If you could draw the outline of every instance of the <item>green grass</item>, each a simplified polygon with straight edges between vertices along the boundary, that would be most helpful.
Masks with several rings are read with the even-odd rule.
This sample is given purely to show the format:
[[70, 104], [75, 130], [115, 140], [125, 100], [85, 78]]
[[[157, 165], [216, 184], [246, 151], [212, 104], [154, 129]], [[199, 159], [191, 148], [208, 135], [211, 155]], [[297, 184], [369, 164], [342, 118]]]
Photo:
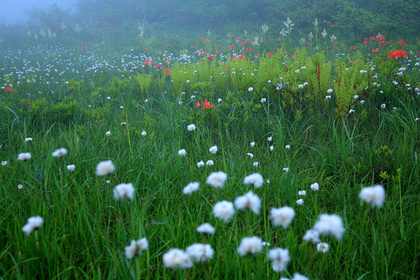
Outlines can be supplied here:
[[[28, 116], [19, 111], [3, 110], [0, 116], [0, 160], [9, 162], [0, 168], [0, 279], [278, 279], [298, 272], [312, 279], [418, 279], [420, 214], [419, 208], [420, 162], [416, 156], [420, 151], [420, 122], [414, 120], [419, 112], [415, 103], [399, 99], [399, 110], [382, 110], [373, 102], [365, 102], [365, 116], [354, 114], [338, 121], [333, 105], [320, 112], [315, 105], [297, 109], [283, 106], [270, 100], [259, 109], [259, 99], [231, 89], [243, 102], [230, 102], [223, 91], [213, 92], [214, 96], [224, 99], [215, 109], [203, 110], [195, 106], [196, 100], [203, 100], [201, 93], [187, 92], [185, 96], [175, 94], [168, 83], [168, 92], [153, 90], [145, 97], [135, 88], [128, 88], [108, 101], [105, 96], [95, 97], [79, 88], [70, 94], [86, 111], [77, 111], [69, 117], [54, 120], [45, 115]], [[171, 248], [184, 249], [194, 243], [209, 243], [215, 251], [213, 259], [186, 270], [172, 270], [164, 267], [161, 256]], [[346, 231], [340, 241], [328, 236], [321, 239], [331, 247], [327, 253], [318, 253], [315, 246], [301, 239], [323, 213], [340, 215]], [[225, 223], [212, 217], [214, 203], [224, 200], [233, 201], [251, 189], [262, 201], [260, 215], [238, 210], [230, 222]], [[376, 210], [358, 198], [361, 188], [381, 183], [386, 189], [386, 199], [383, 207]], [[242, 237], [258, 236], [272, 245], [254, 256], [239, 257], [237, 250]], [[269, 210], [287, 205], [294, 208], [296, 215], [289, 228], [273, 227], [269, 218]], [[288, 248], [291, 258], [287, 270], [279, 274], [274, 272], [266, 255], [274, 247]], [[124, 249], [131, 241], [145, 237], [149, 240], [149, 249], [133, 260], [125, 258]], [[134, 200], [114, 201], [112, 189], [119, 183], [131, 183], [136, 187]], [[217, 190], [205, 183], [208, 175], [215, 171], [225, 171], [228, 176], [225, 187]], [[97, 163], [112, 159], [117, 171], [105, 177], [96, 177], [95, 170]], [[31, 216], [42, 216], [45, 223], [27, 237], [21, 230]], [[243, 183], [244, 177], [255, 172], [260, 173], [267, 182], [259, 190]], [[217, 229], [215, 234], [204, 238], [195, 229], [207, 221]], [[190, 196], [183, 195], [182, 189], [192, 181], [200, 182], [200, 190]], [[109, 111], [97, 119], [87, 116], [88, 104], [99, 110], [107, 106]], [[62, 146], [69, 151], [63, 158], [52, 158], [52, 152]], [[47, 91], [46, 85], [28, 85], [27, 92]], [[33, 157], [27, 162], [17, 161], [17, 155], [29, 151]], [[299, 190], [307, 190], [303, 205], [296, 205]], [[213, 159], [215, 165], [198, 168], [196, 163]], [[22, 91], [10, 99], [14, 105], [27, 93]], [[219, 150], [214, 156], [207, 149], [216, 144]], [[320, 191], [311, 191], [310, 184], [319, 182]], [[187, 149], [186, 157], [177, 156], [179, 149]], [[193, 123], [198, 127], [195, 131], [188, 131], [187, 126]], [[76, 170], [70, 173], [65, 166], [75, 164]], [[95, 76], [87, 75], [86, 79], [99, 83]], [[33, 142], [25, 142], [25, 137], [33, 137]], [[104, 136], [109, 129], [112, 135]]]

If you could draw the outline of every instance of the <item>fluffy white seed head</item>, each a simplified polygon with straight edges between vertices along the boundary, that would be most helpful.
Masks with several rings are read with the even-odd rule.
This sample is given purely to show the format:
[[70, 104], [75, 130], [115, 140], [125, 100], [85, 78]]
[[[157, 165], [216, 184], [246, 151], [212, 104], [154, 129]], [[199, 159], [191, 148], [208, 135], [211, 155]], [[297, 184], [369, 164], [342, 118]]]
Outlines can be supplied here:
[[324, 253], [328, 252], [329, 248], [329, 245], [326, 243], [318, 243], [317, 246], [317, 251], [320, 252]]
[[115, 200], [120, 200], [128, 198], [128, 199], [132, 200], [134, 195], [135, 190], [132, 184], [133, 183], [124, 184], [124, 183], [116, 186], [113, 191]]
[[321, 214], [318, 221], [315, 224], [313, 229], [317, 231], [322, 235], [326, 235], [330, 234], [334, 236], [337, 240], [341, 239], [345, 231], [345, 229], [343, 225], [342, 220], [339, 216], [334, 214], [330, 215], [326, 214]]
[[270, 214], [270, 219], [271, 219], [274, 226], [278, 226], [280, 225], [285, 229], [289, 226], [293, 219], [295, 215], [295, 212], [293, 208], [286, 206], [283, 207], [278, 209], [275, 208], [271, 209]]
[[217, 172], [214, 172], [209, 175], [206, 181], [206, 183], [216, 188], [223, 188], [226, 180], [227, 178], [227, 174], [221, 171]]
[[115, 167], [111, 160], [107, 160], [109, 161], [105, 161], [98, 163], [98, 164], [96, 168], [96, 175], [99, 176], [103, 176], [108, 175], [114, 172], [115, 171]]
[[52, 154], [53, 157], [61, 157], [67, 154], [67, 149], [63, 148], [62, 148], [55, 150]]
[[272, 262], [272, 267], [275, 272], [280, 272], [285, 270], [290, 260], [289, 252], [288, 249], [277, 248], [273, 248], [275, 249], [269, 250], [268, 257]]
[[306, 232], [304, 236], [303, 235], [303, 240], [306, 241], [313, 243], [317, 243], [320, 242], [319, 236], [319, 232], [315, 230], [311, 229], [307, 231]]
[[372, 207], [376, 207], [381, 208], [383, 205], [385, 198], [385, 191], [382, 185], [375, 185], [375, 186], [363, 188], [359, 194], [360, 199], [370, 204], [371, 204]]
[[260, 198], [251, 191], [242, 196], [239, 196], [235, 199], [234, 203], [236, 208], [239, 209], [249, 209], [258, 215], [260, 212], [261, 205], [261, 201]]
[[192, 182], [190, 183], [183, 189], [183, 193], [186, 195], [189, 195], [196, 191], [198, 191], [200, 183], [196, 182]]
[[198, 227], [197, 228], [197, 232], [202, 233], [200, 234], [210, 235], [215, 233], [215, 228], [208, 223], [205, 223], [203, 224]]
[[261, 174], [257, 173], [253, 173], [253, 174], [246, 176], [244, 180], [244, 184], [248, 185], [248, 184], [252, 185], [257, 188], [259, 188], [263, 185], [264, 181], [264, 180]]
[[234, 207], [232, 202], [226, 201], [220, 201], [222, 202], [218, 202], [214, 205], [213, 210], [212, 212], [215, 217], [220, 219], [224, 221], [224, 222], [228, 222], [233, 216], [235, 212]]
[[42, 217], [38, 216], [34, 216], [36, 217], [30, 217], [28, 220], [27, 224], [23, 227], [22, 226], [22, 231], [27, 235], [28, 235], [33, 231], [38, 229], [43, 223], [44, 222]]
[[187, 126], [187, 130], [189, 131], [193, 131], [196, 130], [196, 125], [195, 124], [191, 124]]
[[215, 154], [216, 154], [218, 150], [217, 146], [212, 146], [209, 150], [210, 153]]
[[255, 236], [253, 237], [246, 237], [242, 239], [237, 251], [240, 256], [243, 256], [247, 254], [255, 254], [261, 251], [262, 249], [262, 242], [261, 238]]
[[176, 269], [180, 269], [191, 268], [192, 266], [192, 262], [190, 258], [187, 253], [186, 253], [182, 250], [174, 248], [163, 254], [163, 258], [164, 266], [168, 268]]
[[182, 157], [186, 155], [187, 153], [185, 149], [182, 149], [178, 151], [178, 155]]
[[204, 262], [208, 260], [213, 258], [214, 252], [214, 251], [209, 244], [192, 244], [191, 246], [187, 247], [186, 252], [187, 254], [193, 262]]
[[30, 159], [31, 159], [31, 154], [29, 153], [21, 153], [19, 154], [17, 159], [21, 161], [26, 161]]

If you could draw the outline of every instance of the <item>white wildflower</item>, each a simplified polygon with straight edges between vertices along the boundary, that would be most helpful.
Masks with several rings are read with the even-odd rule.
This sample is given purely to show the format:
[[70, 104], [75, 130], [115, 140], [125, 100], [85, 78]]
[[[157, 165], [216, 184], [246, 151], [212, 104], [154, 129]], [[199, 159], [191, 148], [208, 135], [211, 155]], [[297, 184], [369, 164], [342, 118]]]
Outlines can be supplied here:
[[113, 191], [115, 201], [116, 200], [118, 200], [127, 198], [131, 200], [133, 199], [135, 189], [134, 188], [131, 182], [127, 184], [123, 183], [116, 186]]
[[238, 196], [235, 200], [234, 203], [236, 208], [239, 209], [249, 209], [253, 212], [258, 215], [260, 212], [261, 205], [261, 201], [260, 198], [251, 191], [242, 196]]
[[305, 196], [306, 195], [306, 191], [304, 190], [300, 191], [298, 191], [298, 195], [301, 196]]
[[271, 136], [267, 138], [267, 141], [271, 142], [272, 141], [272, 137]]
[[217, 146], [212, 146], [209, 150], [210, 153], [215, 154], [216, 154], [218, 150]]
[[296, 202], [296, 204], [301, 205], [303, 205], [304, 202], [303, 199], [298, 199]]
[[21, 161], [26, 161], [30, 159], [31, 159], [31, 154], [29, 153], [21, 153], [19, 154], [17, 159]]
[[55, 157], [61, 157], [67, 154], [67, 149], [63, 148], [59, 148], [61, 149], [58, 149], [52, 153], [52, 156]]
[[314, 225], [313, 229], [317, 231], [321, 234], [326, 235], [330, 234], [334, 236], [337, 240], [341, 239], [345, 231], [345, 229], [343, 225], [342, 220], [339, 216], [334, 214], [330, 215], [326, 214], [321, 214], [318, 221]]
[[305, 236], [304, 234], [303, 240], [306, 241], [313, 243], [317, 243], [320, 242], [319, 236], [319, 232], [315, 230], [311, 229], [307, 231], [306, 230]]
[[127, 258], [127, 259], [131, 259], [135, 257], [137, 255], [141, 255], [143, 250], [147, 250], [148, 248], [148, 242], [146, 238], [142, 238], [142, 239], [135, 241], [136, 240], [132, 240], [129, 246], [125, 247], [125, 254]]
[[256, 146], [255, 145], [255, 142], [251, 142], [250, 145], [252, 147]]
[[187, 130], [189, 131], [193, 131], [196, 130], [196, 125], [195, 124], [191, 124], [187, 126]]
[[262, 242], [261, 238], [255, 236], [253, 237], [246, 237], [242, 239], [237, 251], [240, 256], [243, 256], [247, 254], [255, 254], [261, 251], [262, 249]]
[[260, 162], [253, 162], [253, 166], [256, 167], [258, 167], [259, 163]]
[[192, 194], [193, 192], [198, 191], [200, 183], [198, 182], [191, 182], [193, 183], [189, 183], [183, 190], [183, 192], [186, 196], [188, 194]]
[[381, 208], [383, 205], [385, 198], [385, 191], [382, 185], [375, 185], [375, 186], [367, 187], [363, 188], [359, 194], [360, 199], [361, 199], [370, 204], [371, 204], [372, 207], [376, 207]]
[[272, 262], [272, 267], [275, 272], [280, 272], [285, 270], [290, 260], [289, 252], [288, 249], [276, 248], [268, 251], [268, 257]]
[[218, 202], [214, 205], [213, 210], [212, 212], [215, 217], [220, 219], [224, 221], [224, 222], [228, 222], [233, 216], [235, 212], [234, 207], [232, 202], [226, 201], [220, 201], [222, 202]]
[[290, 149], [291, 148], [290, 145], [286, 145], [285, 148], [286, 149]]
[[182, 157], [186, 155], [187, 154], [185, 149], [182, 149], [178, 151], [178, 155]]
[[312, 184], [311, 183], [310, 188], [314, 191], [318, 191], [319, 189], [319, 184], [316, 182]]
[[106, 136], [110, 136], [111, 135], [111, 131], [107, 131], [106, 134]]
[[1, 164], [3, 166], [5, 166], [9, 163], [6, 161], [2, 161]]
[[32, 142], [33, 140], [33, 138], [27, 137], [29, 138], [25, 138], [25, 142]]
[[250, 175], [249, 175], [244, 178], [244, 184], [248, 185], [248, 184], [252, 185], [257, 188], [259, 188], [263, 185], [264, 181], [262, 175], [261, 175], [258, 173], [254, 173]]
[[283, 169], [284, 172], [289, 172], [289, 167], [286, 167], [284, 168]]
[[197, 163], [197, 167], [199, 168], [205, 165], [204, 161], [201, 161]]
[[183, 251], [179, 249], [174, 248], [163, 254], [163, 258], [164, 266], [168, 268], [176, 269], [187, 268], [191, 268], [192, 266], [192, 262], [189, 256]]
[[281, 208], [275, 208], [271, 209], [270, 214], [270, 219], [271, 219], [274, 226], [278, 226], [280, 225], [285, 229], [289, 226], [293, 219], [295, 215], [295, 211], [291, 207], [285, 206]]
[[216, 188], [223, 188], [226, 180], [227, 178], [227, 174], [221, 171], [217, 172], [214, 172], [209, 175], [206, 181], [206, 183]]
[[214, 251], [209, 244], [192, 244], [191, 246], [187, 247], [186, 252], [187, 254], [193, 262], [204, 262], [208, 260], [213, 258], [214, 252]]
[[144, 137], [148, 134], [147, 133], [146, 131], [142, 131], [141, 136]]
[[75, 165], [67, 165], [67, 169], [71, 172], [75, 171]]
[[196, 229], [197, 231], [198, 232], [202, 234], [208, 235], [216, 233], [215, 232], [215, 228], [208, 223], [206, 223], [201, 225]]
[[27, 235], [28, 235], [33, 231], [38, 229], [43, 223], [44, 222], [42, 217], [38, 216], [34, 216], [36, 217], [31, 217], [29, 218], [27, 223], [22, 229], [23, 232]]
[[214, 165], [214, 161], [212, 160], [208, 160], [206, 163], [206, 165], [210, 166]]
[[97, 176], [101, 176], [108, 175], [114, 172], [115, 171], [115, 167], [111, 160], [107, 160], [109, 161], [105, 161], [98, 163], [98, 164], [96, 168], [96, 174]]
[[253, 158], [255, 156], [251, 153], [247, 153], [247, 155], [251, 158]]
[[328, 252], [329, 248], [329, 245], [326, 243], [318, 243], [317, 246], [317, 251], [320, 252], [324, 253]]

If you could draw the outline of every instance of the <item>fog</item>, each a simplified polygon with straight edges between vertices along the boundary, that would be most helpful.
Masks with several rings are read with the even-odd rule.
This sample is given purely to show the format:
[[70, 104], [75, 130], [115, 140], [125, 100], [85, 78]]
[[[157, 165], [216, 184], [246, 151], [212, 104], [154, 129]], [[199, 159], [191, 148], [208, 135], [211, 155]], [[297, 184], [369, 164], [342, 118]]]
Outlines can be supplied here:
[[12, 25], [20, 23], [24, 23], [29, 19], [24, 11], [30, 10], [34, 8], [39, 9], [44, 9], [56, 3], [60, 8], [65, 9], [72, 9], [77, 0], [14, 0], [0, 0], [0, 23], [7, 25]]

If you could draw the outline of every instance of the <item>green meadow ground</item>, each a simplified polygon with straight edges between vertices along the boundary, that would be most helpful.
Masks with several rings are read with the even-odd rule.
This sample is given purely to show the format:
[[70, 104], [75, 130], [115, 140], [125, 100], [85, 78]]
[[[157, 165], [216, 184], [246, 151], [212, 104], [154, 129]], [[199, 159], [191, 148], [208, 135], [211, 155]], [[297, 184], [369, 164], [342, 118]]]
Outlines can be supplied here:
[[[66, 70], [65, 59], [72, 59], [72, 53], [44, 50], [28, 55], [27, 61], [12, 61], [13, 52], [7, 52], [11, 66], [1, 71], [0, 116], [0, 221], [0, 279], [269, 279], [290, 278], [297, 272], [312, 279], [418, 279], [420, 263], [420, 211], [419, 207], [420, 165], [420, 125], [419, 96], [402, 98], [401, 92], [395, 91], [385, 99], [387, 105], [382, 109], [378, 96], [367, 98], [365, 104], [353, 104], [354, 113], [337, 117], [335, 95], [320, 108], [310, 102], [292, 105], [282, 104], [279, 91], [275, 87], [263, 88], [257, 94], [244, 88], [187, 89], [175, 91], [169, 78], [163, 81], [163, 87], [153, 82], [147, 93], [134, 82], [135, 72], [108, 71], [104, 65], [82, 73], [86, 68], [83, 58]], [[188, 269], [173, 270], [164, 266], [161, 256], [171, 248], [185, 249], [193, 243], [209, 243], [215, 252], [213, 258]], [[331, 236], [322, 236], [321, 240], [330, 246], [327, 253], [318, 252], [316, 246], [302, 239], [306, 231], [312, 228], [320, 214], [336, 214], [342, 218], [345, 231], [340, 241]], [[227, 224], [212, 215], [213, 205], [222, 200], [232, 201], [251, 190], [261, 198], [261, 214], [238, 210]], [[377, 184], [384, 185], [386, 197], [383, 208], [374, 208], [359, 199], [361, 188]], [[271, 244], [255, 255], [240, 256], [236, 251], [243, 237], [257, 236]], [[296, 215], [288, 228], [274, 227], [269, 217], [270, 209], [287, 206], [294, 208]], [[267, 256], [269, 250], [276, 247], [287, 248], [291, 258], [286, 271], [275, 273]], [[131, 240], [136, 240], [146, 237], [150, 247], [134, 259], [127, 259], [124, 253]], [[132, 183], [136, 191], [132, 200], [114, 200], [113, 188], [120, 183]], [[205, 183], [209, 173], [223, 170], [227, 175], [225, 186], [219, 190]], [[100, 177], [95, 174], [97, 163], [111, 159], [116, 169], [112, 174]], [[21, 229], [32, 216], [42, 216], [44, 221], [39, 229], [27, 235]], [[261, 173], [265, 182], [261, 188], [245, 185], [244, 178], [253, 173]], [[127, 61], [144, 59], [129, 57], [123, 51], [94, 58], [101, 61], [123, 58]], [[215, 235], [204, 236], [196, 231], [197, 226], [207, 222], [215, 227]], [[19, 77], [19, 69], [35, 66], [38, 59], [42, 64], [37, 73]], [[200, 182], [200, 189], [190, 195], [183, 195], [183, 188], [190, 182]], [[69, 152], [61, 158], [53, 157], [52, 152], [64, 147]], [[202, 105], [205, 98], [214, 106], [207, 109], [196, 106], [198, 100]], [[31, 153], [31, 159], [24, 161], [17, 160], [20, 153]], [[214, 160], [214, 165], [196, 166], [201, 161]], [[162, 77], [160, 69], [152, 77], [155, 82]], [[319, 191], [311, 191], [310, 184], [319, 183]], [[219, 148], [216, 154], [209, 153], [209, 148], [215, 145]], [[411, 74], [418, 83], [418, 66]], [[36, 83], [16, 83], [35, 78]], [[47, 55], [49, 62], [43, 62], [40, 53]], [[186, 149], [186, 156], [177, 155], [180, 149]], [[196, 130], [187, 130], [189, 124], [196, 124]], [[75, 164], [75, 169], [72, 173], [66, 166]], [[306, 196], [297, 196], [300, 190], [306, 190]], [[300, 197], [305, 202], [301, 205], [295, 203]], [[114, 81], [117, 86], [104, 87]], [[71, 78], [78, 70], [79, 78]], [[378, 77], [384, 84], [386, 77]], [[14, 91], [5, 91], [10, 86]]]

